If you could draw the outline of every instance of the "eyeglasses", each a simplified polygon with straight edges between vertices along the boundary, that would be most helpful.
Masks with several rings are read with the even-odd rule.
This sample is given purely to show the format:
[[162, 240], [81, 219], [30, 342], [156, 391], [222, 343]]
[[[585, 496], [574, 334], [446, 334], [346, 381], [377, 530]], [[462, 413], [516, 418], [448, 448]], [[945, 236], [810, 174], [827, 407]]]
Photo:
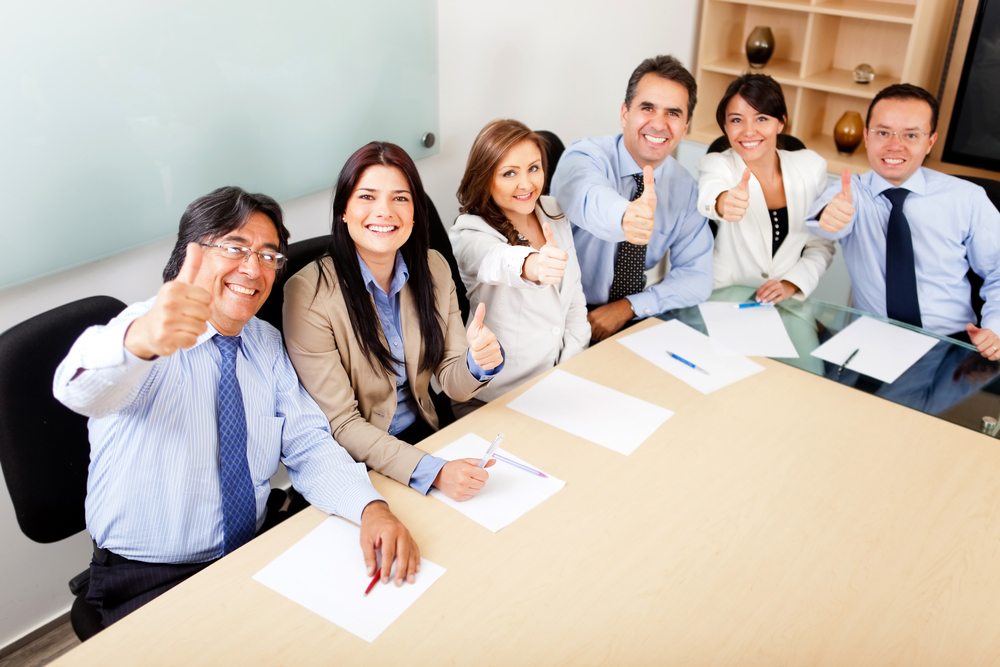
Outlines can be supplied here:
[[202, 247], [216, 248], [218, 254], [228, 259], [239, 261], [245, 261], [252, 253], [258, 256], [259, 263], [262, 267], [270, 269], [279, 269], [283, 267], [287, 260], [286, 256], [280, 253], [267, 250], [255, 251], [250, 248], [242, 246], [230, 244], [221, 245], [200, 243]]
[[894, 135], [898, 137], [901, 142], [906, 145], [914, 145], [921, 141], [922, 138], [930, 135], [930, 133], [924, 132], [892, 132], [884, 130], [870, 130], [868, 134], [869, 139], [879, 144], [884, 144], [889, 143]]

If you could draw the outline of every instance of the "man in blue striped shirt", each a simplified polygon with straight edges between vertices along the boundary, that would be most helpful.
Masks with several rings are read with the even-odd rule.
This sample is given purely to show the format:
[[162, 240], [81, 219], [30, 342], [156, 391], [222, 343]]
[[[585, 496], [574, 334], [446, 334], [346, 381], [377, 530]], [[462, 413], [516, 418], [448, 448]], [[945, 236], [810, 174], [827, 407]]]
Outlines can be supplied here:
[[[181, 218], [179, 236], [156, 297], [131, 306], [106, 325], [90, 328], [78, 339], [56, 372], [53, 393], [68, 407], [90, 417], [91, 458], [86, 505], [87, 525], [95, 546], [88, 600], [100, 611], [107, 626], [241, 545], [264, 523], [270, 478], [284, 461], [294, 486], [316, 507], [361, 524], [361, 547], [370, 576], [376, 572], [376, 550], [380, 549], [383, 563], [397, 562], [394, 582], [413, 581], [419, 565], [419, 548], [370, 483], [365, 465], [354, 461], [332, 438], [325, 416], [300, 384], [276, 329], [254, 317], [269, 294], [277, 271], [282, 268], [288, 236], [277, 201], [229, 186], [192, 202]], [[384, 567], [383, 582], [388, 583], [391, 569]]]

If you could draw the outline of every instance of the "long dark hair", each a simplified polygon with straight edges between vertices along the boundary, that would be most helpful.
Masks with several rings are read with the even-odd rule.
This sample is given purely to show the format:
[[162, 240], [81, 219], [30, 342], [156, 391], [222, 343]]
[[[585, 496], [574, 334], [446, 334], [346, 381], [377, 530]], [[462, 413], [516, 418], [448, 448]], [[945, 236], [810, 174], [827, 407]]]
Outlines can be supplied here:
[[181, 216], [177, 240], [162, 274], [165, 283], [176, 278], [185, 260], [187, 244], [191, 242], [213, 241], [244, 227], [254, 213], [261, 213], [267, 216], [275, 226], [279, 239], [279, 252], [287, 255], [288, 229], [284, 226], [280, 205], [272, 198], [263, 194], [248, 193], [238, 187], [227, 185], [193, 201]]
[[492, 187], [496, 170], [507, 153], [515, 146], [525, 140], [529, 140], [536, 144], [540, 152], [543, 176], [548, 173], [547, 154], [547, 140], [516, 120], [496, 120], [484, 127], [475, 140], [469, 155], [465, 172], [457, 194], [461, 213], [479, 216], [492, 227], [505, 236], [510, 245], [527, 245], [527, 241], [521, 240], [516, 230], [492, 197]]
[[[372, 299], [367, 291], [358, 261], [356, 246], [343, 220], [351, 195], [365, 171], [374, 165], [399, 169], [408, 181], [414, 204], [414, 222], [411, 234], [400, 250], [409, 272], [408, 285], [414, 296], [423, 346], [423, 353], [419, 368], [423, 370], [434, 370], [445, 356], [444, 328], [446, 324], [435, 308], [435, 288], [428, 262], [429, 236], [429, 219], [426, 194], [414, 163], [405, 151], [397, 145], [384, 142], [371, 142], [357, 151], [348, 159], [339, 175], [334, 194], [331, 239], [326, 255], [332, 259], [354, 331], [361, 349], [373, 369], [380, 367], [388, 374], [395, 375], [396, 362], [380, 337], [381, 328]], [[331, 281], [322, 258], [317, 261], [320, 269], [315, 292]]]
[[[747, 73], [739, 77], [730, 83], [716, 110], [716, 120], [728, 142], [728, 134], [725, 126], [728, 103], [738, 94], [758, 113], [775, 118], [787, 125], [788, 121], [787, 107], [780, 84], [767, 74]], [[780, 135], [777, 140], [777, 148], [784, 148]]]

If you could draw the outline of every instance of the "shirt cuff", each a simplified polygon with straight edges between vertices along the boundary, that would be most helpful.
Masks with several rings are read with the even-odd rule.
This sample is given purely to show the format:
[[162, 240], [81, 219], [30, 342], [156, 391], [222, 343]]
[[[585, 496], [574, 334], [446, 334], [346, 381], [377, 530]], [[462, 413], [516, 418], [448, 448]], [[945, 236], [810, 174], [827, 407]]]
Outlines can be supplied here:
[[645, 291], [625, 297], [630, 303], [636, 319], [643, 319], [653, 315], [657, 314], [658, 310], [655, 296], [648, 291]]
[[423, 495], [427, 495], [434, 481], [442, 468], [448, 461], [428, 454], [423, 456], [414, 470], [409, 481], [409, 486], [419, 492]]
[[484, 382], [492, 378], [502, 370], [505, 363], [505, 354], [502, 345], [500, 345], [501, 353], [503, 358], [500, 365], [493, 369], [488, 371], [482, 368], [472, 360], [471, 349], [467, 350], [467, 365], [472, 375], [480, 382]]
[[367, 478], [344, 490], [337, 507], [336, 514], [360, 525], [364, 509], [372, 502], [385, 500], [375, 489]]

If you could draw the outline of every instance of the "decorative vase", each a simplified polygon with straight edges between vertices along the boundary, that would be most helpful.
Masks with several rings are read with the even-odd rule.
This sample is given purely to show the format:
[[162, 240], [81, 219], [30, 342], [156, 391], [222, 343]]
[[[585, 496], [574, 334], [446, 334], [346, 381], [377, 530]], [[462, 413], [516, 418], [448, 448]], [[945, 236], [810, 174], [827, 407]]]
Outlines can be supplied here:
[[846, 111], [836, 124], [834, 130], [834, 139], [838, 152], [843, 155], [851, 155], [863, 139], [863, 135], [864, 123], [859, 113], [854, 111]]
[[747, 39], [745, 47], [748, 60], [751, 68], [758, 69], [764, 67], [774, 52], [775, 44], [775, 39], [770, 27], [764, 26], [756, 26]]

